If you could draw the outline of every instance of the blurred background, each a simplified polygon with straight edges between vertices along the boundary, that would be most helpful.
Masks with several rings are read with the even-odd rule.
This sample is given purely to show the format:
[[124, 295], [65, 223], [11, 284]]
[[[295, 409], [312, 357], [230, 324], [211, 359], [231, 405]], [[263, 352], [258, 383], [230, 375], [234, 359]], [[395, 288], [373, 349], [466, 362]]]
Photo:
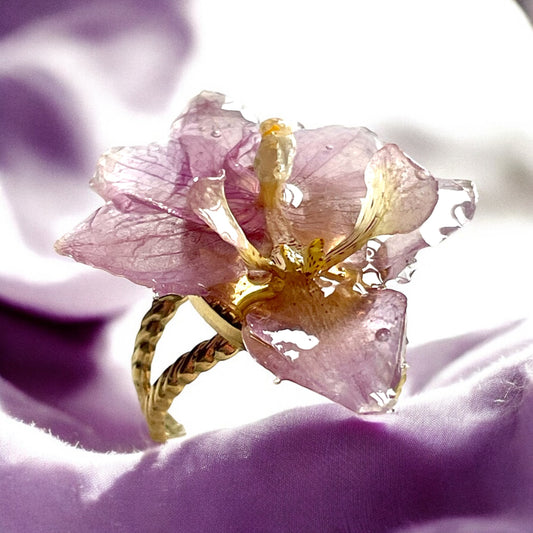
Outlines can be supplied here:
[[[6, 341], [0, 357], [0, 401], [9, 414], [53, 429], [53, 417], [29, 414], [16, 403], [19, 392], [45, 408], [52, 406], [92, 426], [99, 413], [86, 413], [85, 398], [101, 394], [101, 416], [124, 425], [121, 416], [136, 404], [129, 378], [129, 360], [136, 331], [152, 297], [149, 291], [54, 254], [53, 242], [102, 203], [87, 187], [99, 155], [111, 146], [142, 144], [166, 138], [170, 124], [194, 95], [205, 89], [223, 92], [246, 106], [252, 117], [280, 116], [313, 127], [330, 124], [369, 127], [384, 141], [394, 142], [437, 177], [475, 180], [480, 197], [475, 220], [443, 244], [419, 253], [416, 273], [405, 291], [409, 298], [408, 323], [411, 346], [476, 330], [494, 328], [531, 315], [533, 291], [530, 273], [531, 260], [533, 183], [533, 30], [524, 10], [513, 0], [384, 0], [253, 2], [243, 0], [135, 1], [3, 1], [0, 7], [0, 334]], [[179, 416], [191, 433], [245, 422], [294, 406], [325, 400], [286, 382], [274, 388], [271, 376], [243, 353], [208, 373], [179, 400]], [[170, 359], [209, 335], [208, 328], [189, 311], [160, 344]], [[77, 364], [83, 357], [88, 369], [81, 380]], [[163, 356], [154, 366], [156, 373], [166, 365]], [[120, 401], [124, 412], [105, 406]]]

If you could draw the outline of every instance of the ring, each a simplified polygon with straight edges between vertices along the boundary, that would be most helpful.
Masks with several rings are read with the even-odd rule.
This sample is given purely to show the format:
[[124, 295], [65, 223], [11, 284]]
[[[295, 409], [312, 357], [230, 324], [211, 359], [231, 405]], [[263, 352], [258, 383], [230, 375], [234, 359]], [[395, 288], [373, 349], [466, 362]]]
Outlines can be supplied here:
[[[90, 184], [107, 203], [56, 243], [57, 252], [153, 289], [156, 296], [137, 333], [132, 359], [133, 380], [152, 438], [159, 443], [184, 434], [184, 428], [167, 412], [176, 396], [201, 373], [243, 349], [277, 377], [300, 384], [359, 414], [389, 412], [395, 405], [406, 377], [406, 298], [397, 286], [410, 280], [417, 252], [448, 237], [473, 217], [478, 197], [474, 185], [468, 180], [437, 179], [393, 144], [385, 144], [366, 128], [330, 126], [315, 129], [293, 128], [277, 117], [257, 123], [249, 121], [219, 93], [203, 92], [192, 100], [187, 110], [173, 123], [168, 144], [114, 148], [102, 156]], [[151, 368], [157, 344], [167, 324], [187, 299], [217, 334], [180, 357], [152, 385]]]
[[[196, 379], [199, 374], [212, 368], [217, 362], [229, 359], [243, 347], [239, 339], [240, 331], [220, 316], [216, 314], [217, 321], [225, 332], [235, 331], [229, 335], [235, 339], [232, 343], [219, 333], [209, 340], [198, 344], [190, 351], [180, 357], [162, 373], [160, 377], [151, 385], [151, 366], [155, 353], [156, 346], [166, 325], [174, 317], [179, 307], [189, 298], [171, 294], [155, 299], [150, 309], [143, 318], [135, 343], [132, 359], [132, 376], [142, 410], [146, 418], [152, 439], [158, 442], [164, 442], [168, 439], [185, 435], [185, 429], [167, 412], [175, 397], [180, 394], [184, 387]], [[203, 300], [198, 300], [195, 304], [201, 309]]]

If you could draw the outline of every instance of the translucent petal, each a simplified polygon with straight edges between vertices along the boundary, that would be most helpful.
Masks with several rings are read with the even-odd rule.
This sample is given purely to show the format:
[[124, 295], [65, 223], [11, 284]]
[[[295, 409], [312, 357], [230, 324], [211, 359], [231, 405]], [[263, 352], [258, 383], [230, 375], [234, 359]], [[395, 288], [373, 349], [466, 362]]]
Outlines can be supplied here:
[[293, 229], [299, 241], [305, 244], [318, 237], [325, 238], [326, 251], [351, 232], [360, 210], [360, 200], [366, 195], [366, 185], [364, 181], [364, 170], [371, 157], [382, 145], [375, 135], [365, 128], [349, 128], [338, 126], [329, 126], [311, 130], [304, 129], [295, 132], [296, 144], [296, 153], [292, 173], [287, 190], [289, 196], [296, 200], [291, 203], [290, 199], [286, 206], [285, 215], [292, 223]]
[[199, 225], [156, 211], [149, 213], [122, 213], [111, 204], [106, 204], [78, 226], [73, 232], [62, 237], [56, 244], [56, 250], [61, 254], [71, 256], [76, 260], [126, 278], [138, 284], [148, 286], [160, 294], [176, 293], [206, 295], [210, 286], [235, 280], [242, 274], [242, 265], [234, 248], [221, 240], [217, 234]]
[[91, 185], [105, 200], [113, 202], [120, 211], [151, 212], [155, 209], [165, 211], [178, 216], [195, 220], [194, 215], [187, 206], [188, 184], [192, 178], [186, 164], [186, 156], [182, 153], [170, 155], [167, 147], [152, 143], [147, 146], [113, 148], [100, 157], [95, 175], [91, 181]]
[[249, 268], [260, 269], [267, 264], [267, 260], [263, 258], [259, 252], [249, 241], [230, 209], [224, 193], [224, 176], [196, 179], [191, 188], [189, 195], [189, 202], [192, 210], [213, 230], [217, 232], [221, 239], [235, 247]]
[[192, 101], [190, 109], [172, 126], [172, 137], [168, 146], [153, 143], [145, 147], [121, 147], [110, 150], [101, 157], [91, 185], [105, 200], [112, 201], [122, 212], [150, 213], [154, 208], [194, 222], [198, 219], [187, 204], [189, 188], [195, 176], [216, 176], [226, 171], [225, 188], [229, 204], [239, 222], [256, 242], [261, 243], [265, 240], [264, 229], [264, 216], [257, 205], [258, 183], [252, 168], [258, 136], [258, 125], [243, 119], [239, 112], [220, 109], [225, 97], [215, 93], [203, 93]]
[[405, 282], [410, 281], [410, 277], [414, 271], [414, 266], [416, 261], [415, 257], [420, 250], [428, 246], [427, 242], [422, 237], [419, 230], [416, 230], [407, 234], [400, 234], [394, 235], [384, 241], [380, 248], [376, 252], [373, 263], [374, 267], [381, 272], [383, 281], [397, 279], [400, 275], [399, 282]]
[[432, 212], [438, 200], [437, 181], [425, 170], [405, 155], [396, 145], [388, 144], [376, 153], [372, 158], [365, 171], [365, 180], [368, 186], [369, 194], [363, 204], [360, 220], [363, 220], [364, 212], [369, 211], [374, 213], [374, 218], [378, 222], [371, 224], [372, 236], [401, 233], [407, 233], [416, 229], [427, 219]]
[[417, 229], [431, 214], [438, 200], [438, 182], [425, 170], [405, 155], [396, 145], [388, 144], [374, 154], [365, 171], [365, 179], [368, 189], [352, 234], [328, 254], [328, 265], [333, 265], [344, 259], [362, 247], [368, 240], [378, 236], [408, 233]]
[[265, 231], [266, 225], [264, 212], [258, 204], [259, 188], [259, 182], [253, 169], [253, 164], [260, 137], [256, 131], [244, 138], [232, 149], [228, 152], [224, 165], [225, 176], [224, 191], [231, 210], [239, 224], [245, 231], [249, 238], [262, 243], [265, 239]]
[[[417, 253], [428, 245], [421, 235], [418, 229], [407, 234], [400, 234], [372, 239], [364, 247], [341, 262], [338, 266], [352, 272], [356, 271], [361, 273], [363, 282], [377, 286], [382, 285], [389, 280], [396, 279], [400, 274], [414, 271], [415, 258]], [[402, 277], [402, 281], [409, 281]]]
[[346, 259], [341, 265], [346, 268], [363, 272], [370, 270], [378, 271], [382, 282], [395, 279], [402, 283], [409, 281], [415, 267], [417, 253], [425, 247], [435, 245], [439, 243], [460, 228], [472, 218], [476, 209], [477, 195], [474, 184], [470, 181], [437, 179], [438, 189], [438, 202], [430, 216], [418, 229], [405, 234], [399, 234], [371, 239], [365, 248]]
[[372, 290], [364, 297], [344, 284], [328, 295], [317, 286], [310, 290], [305, 284], [294, 283], [277, 298], [261, 302], [246, 315], [243, 336], [246, 348], [255, 359], [279, 378], [290, 380], [321, 394], [359, 413], [384, 411], [392, 407], [403, 381], [404, 366], [406, 298], [400, 293], [389, 290]]
[[174, 149], [178, 152], [182, 151], [187, 154], [187, 162], [192, 177], [206, 177], [219, 175], [228, 152], [244, 138], [258, 131], [258, 125], [245, 119], [239, 111], [223, 109], [226, 99], [223, 94], [204, 91], [191, 101], [185, 113], [176, 120], [172, 126], [169, 149]]

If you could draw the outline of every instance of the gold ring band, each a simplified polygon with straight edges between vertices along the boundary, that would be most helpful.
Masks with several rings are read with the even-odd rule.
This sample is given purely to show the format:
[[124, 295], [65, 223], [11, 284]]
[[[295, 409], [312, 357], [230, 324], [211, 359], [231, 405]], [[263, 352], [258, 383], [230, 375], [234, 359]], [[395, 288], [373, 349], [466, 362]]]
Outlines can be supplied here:
[[[229, 359], [243, 348], [239, 330], [228, 322], [199, 297], [172, 295], [155, 298], [150, 309], [143, 318], [136, 338], [132, 359], [132, 375], [142, 411], [146, 419], [152, 439], [158, 442], [164, 442], [168, 439], [185, 435], [185, 428], [171, 416], [168, 411], [175, 397], [182, 392], [185, 386], [195, 380], [199, 374], [215, 366], [217, 362]], [[182, 355], [171, 365], [167, 368], [155, 382], [151, 385], [151, 367], [157, 345], [167, 324], [174, 316], [181, 305], [189, 300], [204, 318], [218, 333], [211, 339], [201, 342], [188, 352]]]

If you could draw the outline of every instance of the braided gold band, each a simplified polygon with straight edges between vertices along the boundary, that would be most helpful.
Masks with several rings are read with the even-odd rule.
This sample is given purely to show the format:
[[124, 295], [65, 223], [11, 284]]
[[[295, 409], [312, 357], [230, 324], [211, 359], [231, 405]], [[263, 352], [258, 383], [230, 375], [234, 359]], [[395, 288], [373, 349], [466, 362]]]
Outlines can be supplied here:
[[[184, 436], [185, 428], [167, 413], [174, 399], [186, 386], [197, 378], [199, 374], [210, 369], [219, 361], [227, 360], [237, 353], [241, 347], [236, 329], [220, 318], [221, 323], [226, 325], [223, 337], [219, 328], [214, 327], [219, 332], [211, 339], [198, 344], [189, 352], [181, 356], [163, 372], [153, 385], [150, 383], [151, 367], [157, 344], [161, 337], [165, 327], [174, 316], [179, 308], [189, 298], [176, 295], [167, 295], [160, 298], [155, 298], [151, 307], [142, 320], [140, 329], [136, 337], [135, 345], [132, 357], [132, 376], [142, 410], [146, 418], [152, 439], [158, 442], [164, 442], [170, 438]], [[224, 336], [233, 336], [233, 345]]]

